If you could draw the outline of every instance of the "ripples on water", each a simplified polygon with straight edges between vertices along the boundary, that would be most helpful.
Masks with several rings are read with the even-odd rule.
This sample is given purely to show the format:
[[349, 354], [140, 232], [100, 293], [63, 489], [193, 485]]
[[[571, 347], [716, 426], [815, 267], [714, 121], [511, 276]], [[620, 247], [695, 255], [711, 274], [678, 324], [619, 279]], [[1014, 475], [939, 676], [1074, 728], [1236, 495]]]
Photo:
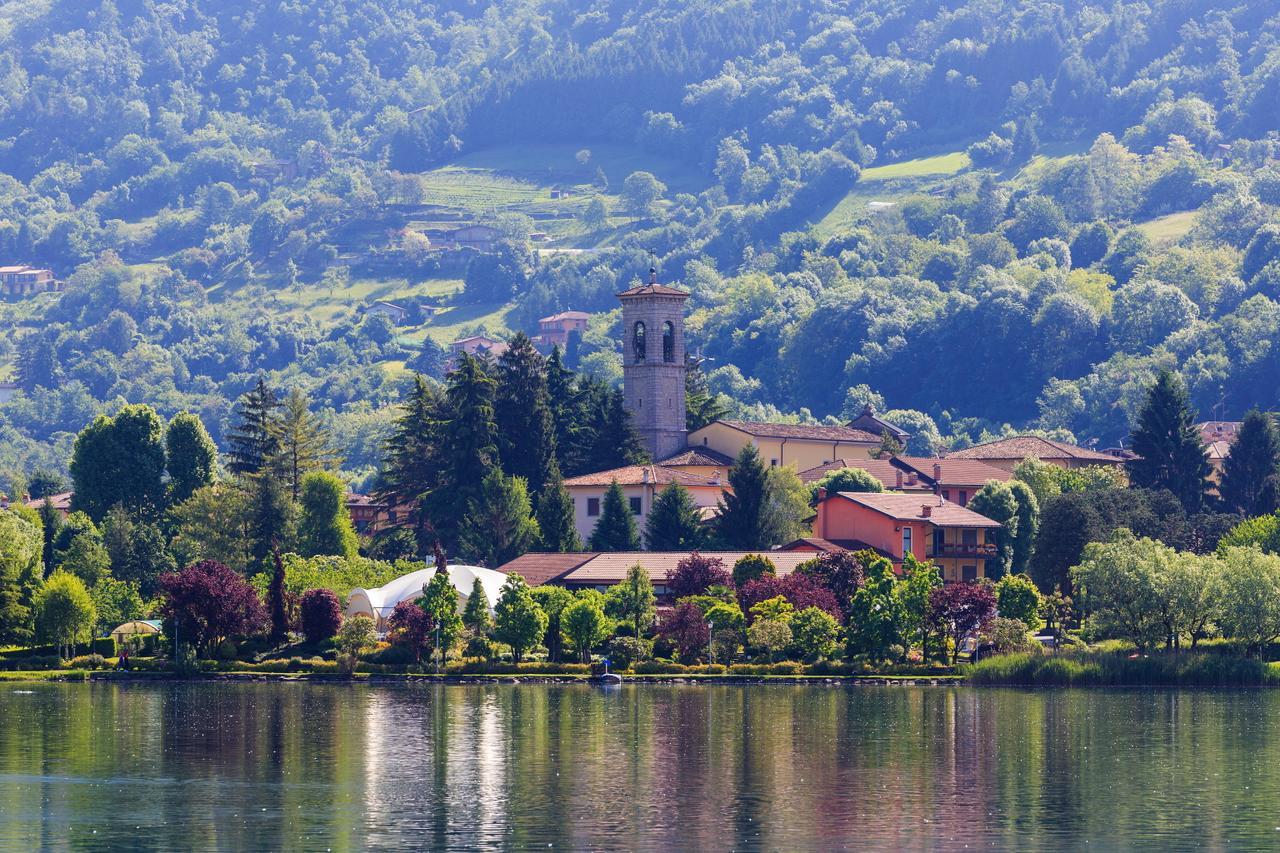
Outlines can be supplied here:
[[1280, 692], [986, 690], [890, 687], [626, 687], [608, 693], [584, 686], [372, 687], [304, 684], [54, 685], [0, 692], [0, 848], [245, 849], [723, 849], [768, 850], [955, 849], [1269, 848], [1280, 844], [1280, 772], [1267, 735], [1280, 727]]

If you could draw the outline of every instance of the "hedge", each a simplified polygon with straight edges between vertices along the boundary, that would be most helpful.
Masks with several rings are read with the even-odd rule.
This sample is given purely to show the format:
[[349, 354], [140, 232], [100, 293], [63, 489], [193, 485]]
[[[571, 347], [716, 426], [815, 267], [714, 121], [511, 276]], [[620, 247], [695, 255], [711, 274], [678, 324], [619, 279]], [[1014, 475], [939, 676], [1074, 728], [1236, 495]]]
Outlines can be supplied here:
[[[23, 648], [0, 651], [0, 660], [9, 660], [58, 656], [59, 650], [55, 644], [35, 647]], [[88, 654], [99, 654], [105, 657], [116, 657], [115, 640], [109, 637], [95, 639], [87, 651], [85, 651], [85, 644], [76, 644], [73, 652]]]

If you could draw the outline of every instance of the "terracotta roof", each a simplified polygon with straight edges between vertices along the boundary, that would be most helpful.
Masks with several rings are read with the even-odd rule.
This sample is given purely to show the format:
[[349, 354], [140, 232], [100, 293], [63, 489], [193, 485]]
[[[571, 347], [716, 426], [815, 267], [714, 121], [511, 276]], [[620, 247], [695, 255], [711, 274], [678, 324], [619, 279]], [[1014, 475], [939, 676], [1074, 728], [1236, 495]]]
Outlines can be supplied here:
[[561, 312], [540, 319], [539, 323], [545, 323], [568, 319], [589, 319], [591, 315], [587, 312], [572, 310]]
[[566, 487], [583, 486], [608, 486], [616, 479], [620, 485], [627, 486], [648, 484], [665, 485], [675, 482], [685, 486], [712, 486], [719, 487], [723, 485], [719, 480], [658, 465], [634, 465], [582, 475], [565, 480]]
[[519, 573], [530, 586], [542, 585], [578, 567], [597, 556], [595, 552], [578, 552], [574, 553], [527, 553], [501, 566], [499, 570], [505, 573]]
[[453, 341], [449, 346], [456, 346], [477, 341], [486, 342], [489, 344], [496, 344], [500, 342], [483, 335], [473, 335]]
[[658, 465], [669, 466], [714, 466], [718, 467], [731, 466], [735, 460], [727, 455], [707, 447], [695, 447], [687, 448], [683, 451], [660, 461]]
[[[919, 495], [890, 493], [861, 493], [839, 492], [838, 496], [900, 521], [919, 521], [926, 520], [935, 526], [944, 527], [1001, 527], [999, 523], [959, 505], [935, 497], [923, 498]], [[923, 512], [927, 505], [929, 514], [926, 518]]]
[[[866, 471], [876, 478], [888, 489], [898, 490], [896, 483], [898, 472], [902, 470], [894, 465], [889, 459], [836, 459], [831, 462], [799, 472], [799, 476], [803, 482], [809, 483], [816, 482], [828, 473], [845, 468], [858, 469]], [[932, 484], [919, 479], [913, 484], [908, 484], [906, 472], [902, 472], [904, 480], [902, 489], [932, 491]]]
[[[48, 496], [54, 508], [62, 512], [69, 512], [73, 496], [73, 492], [64, 492]], [[39, 498], [25, 501], [25, 505], [30, 508], [39, 510], [45, 503], [46, 498]]]
[[654, 283], [650, 283], [633, 287], [616, 294], [619, 299], [650, 295], [678, 297], [683, 299], [689, 296], [687, 292], [674, 288]]
[[789, 552], [801, 550], [807, 546], [822, 552], [835, 552], [871, 550], [884, 557], [894, 561], [899, 560], [894, 555], [883, 549], [878, 548], [860, 540], [852, 539], [842, 539], [830, 540], [818, 537], [803, 537], [781, 546], [780, 550]]
[[1028, 435], [1007, 438], [948, 453], [946, 458], [957, 459], [1023, 459], [1027, 458], [1048, 459], [1067, 459], [1110, 464], [1116, 464], [1120, 461], [1114, 456], [1065, 443]]
[[1011, 472], [980, 461], [971, 459], [916, 457], [898, 457], [899, 460], [930, 479], [934, 477], [934, 465], [937, 464], [941, 470], [940, 483], [944, 485], [966, 485], [981, 486], [990, 480], [1005, 482], [1014, 478]]
[[1207, 444], [1207, 458], [1212, 459], [1225, 460], [1230, 454], [1231, 442], [1225, 441], [1212, 441]]
[[345, 501], [347, 507], [385, 507], [384, 503], [376, 500], [372, 497], [368, 495], [356, 493], [347, 493]]
[[721, 420], [716, 422], [756, 437], [858, 442], [879, 445], [880, 437], [865, 431], [841, 425], [836, 426], [762, 423], [730, 420]]
[[851, 427], [868, 431], [879, 435], [887, 431], [899, 441], [904, 442], [910, 437], [910, 433], [898, 426], [877, 416], [871, 406], [867, 405], [859, 416], [850, 421], [847, 425]]
[[[665, 583], [668, 572], [674, 571], [679, 562], [688, 556], [690, 552], [617, 552], [598, 554], [578, 567], [557, 578], [557, 583], [584, 585], [601, 585], [618, 583], [624, 579], [630, 567], [638, 563], [648, 571], [651, 580], [655, 583]], [[797, 566], [813, 558], [812, 552], [753, 551], [711, 552], [703, 550], [702, 556], [720, 558], [727, 569], [731, 569], [737, 560], [749, 554], [760, 554], [773, 561], [779, 575], [787, 575], [794, 571]], [[509, 571], [509, 564], [500, 568], [501, 571]]]

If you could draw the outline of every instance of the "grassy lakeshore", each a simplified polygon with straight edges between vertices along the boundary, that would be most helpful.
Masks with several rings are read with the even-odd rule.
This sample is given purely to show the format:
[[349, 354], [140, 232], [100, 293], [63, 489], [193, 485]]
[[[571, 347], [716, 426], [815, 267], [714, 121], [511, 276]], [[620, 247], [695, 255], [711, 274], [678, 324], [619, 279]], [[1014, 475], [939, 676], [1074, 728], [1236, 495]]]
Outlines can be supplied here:
[[1000, 656], [961, 667], [961, 673], [969, 683], [981, 686], [1184, 686], [1209, 687], [1280, 686], [1280, 665], [1250, 658], [1213, 654], [1170, 654], [1136, 657], [1104, 653], [1079, 652], [1047, 656], [1028, 654]]

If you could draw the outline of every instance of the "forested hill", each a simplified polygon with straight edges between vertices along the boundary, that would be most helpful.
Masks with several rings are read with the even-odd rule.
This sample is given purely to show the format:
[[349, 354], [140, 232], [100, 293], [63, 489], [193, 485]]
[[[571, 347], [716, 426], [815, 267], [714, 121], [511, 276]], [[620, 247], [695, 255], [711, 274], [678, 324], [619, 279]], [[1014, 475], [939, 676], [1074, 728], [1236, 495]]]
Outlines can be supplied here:
[[[0, 302], [0, 382], [17, 382], [20, 393], [0, 395], [0, 489], [15, 472], [64, 467], [71, 434], [128, 401], [199, 413], [219, 441], [233, 401], [264, 373], [274, 385], [303, 389], [346, 449], [349, 469], [370, 476], [395, 403], [415, 369], [439, 376], [442, 344], [469, 332], [536, 331], [536, 318], [568, 307], [598, 314], [568, 363], [602, 379], [617, 379], [615, 294], [654, 263], [693, 292], [689, 330], [713, 390], [737, 417], [841, 417], [872, 401], [917, 433], [917, 453], [965, 444], [1006, 428], [1058, 430], [1108, 443], [1124, 439], [1138, 401], [1159, 367], [1178, 367], [1204, 415], [1280, 407], [1280, 167], [1280, 11], [1265, 2], [1166, 0], [1072, 2], [875, 0], [766, 2], [739, 0], [420, 2], [385, 0], [0, 0], [0, 263], [51, 267], [67, 292]], [[426, 235], [471, 222], [491, 223], [504, 237], [490, 253], [440, 252]], [[362, 310], [377, 299], [394, 299], [411, 309], [400, 328]]]

